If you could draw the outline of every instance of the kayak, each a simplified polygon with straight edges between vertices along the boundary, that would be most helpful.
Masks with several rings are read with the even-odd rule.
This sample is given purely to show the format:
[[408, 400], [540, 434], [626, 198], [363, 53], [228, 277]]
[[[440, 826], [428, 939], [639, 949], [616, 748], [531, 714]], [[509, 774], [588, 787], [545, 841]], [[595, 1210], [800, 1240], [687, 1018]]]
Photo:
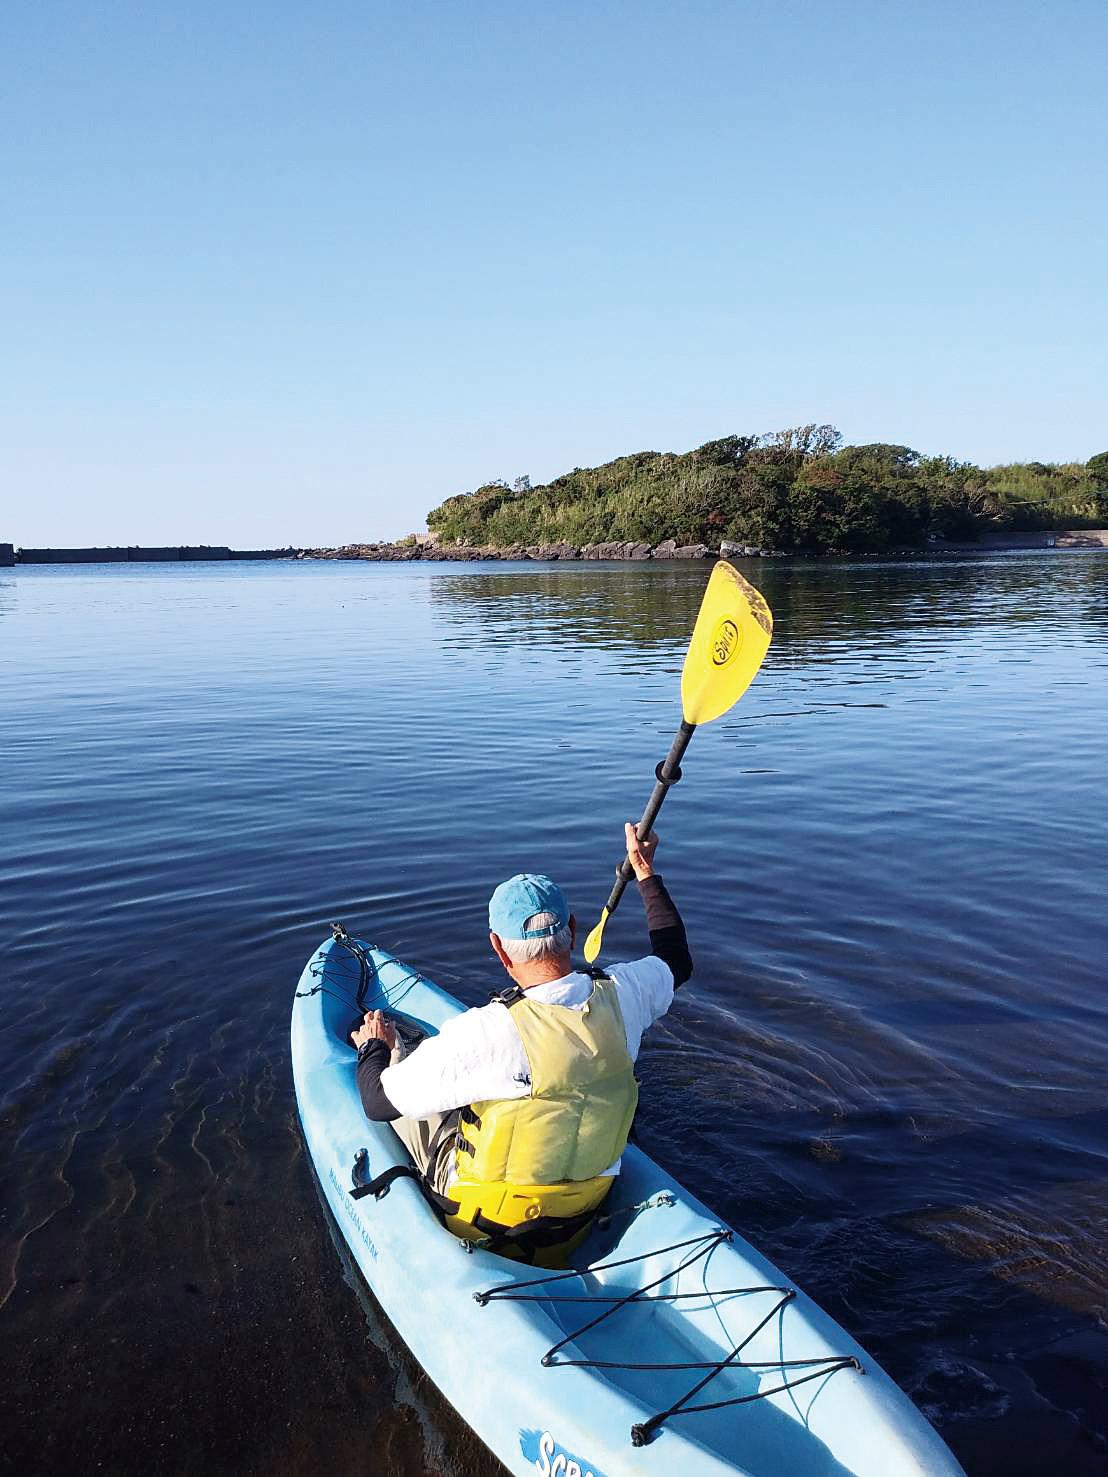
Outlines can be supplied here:
[[410, 1161], [391, 1126], [366, 1120], [359, 1098], [349, 1033], [365, 1009], [385, 1009], [397, 1019], [400, 1035], [434, 1034], [463, 1005], [391, 954], [337, 931], [309, 959], [296, 990], [291, 1027], [292, 1070], [305, 1143], [327, 1203], [361, 1273], [398, 1334], [458, 1414], [511, 1473], [557, 1477], [713, 1477], [741, 1473], [756, 1477], [938, 1477], [963, 1471], [938, 1435], [903, 1392], [839, 1326], [760, 1253], [633, 1144], [625, 1150], [621, 1171], [592, 1229], [561, 1272], [507, 1260], [446, 1231], [413, 1178], [385, 1173]]

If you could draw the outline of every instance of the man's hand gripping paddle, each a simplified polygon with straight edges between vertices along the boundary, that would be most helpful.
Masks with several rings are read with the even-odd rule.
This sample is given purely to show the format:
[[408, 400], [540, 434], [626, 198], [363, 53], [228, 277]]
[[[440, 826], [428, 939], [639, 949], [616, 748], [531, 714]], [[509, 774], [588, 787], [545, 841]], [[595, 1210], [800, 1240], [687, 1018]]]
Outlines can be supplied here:
[[[764, 598], [732, 565], [722, 560], [716, 563], [707, 586], [683, 666], [681, 684], [683, 719], [666, 758], [657, 766], [655, 787], [636, 830], [641, 841], [647, 839], [669, 788], [681, 778], [680, 762], [696, 727], [722, 716], [739, 700], [760, 668], [772, 637], [772, 615]], [[605, 924], [618, 905], [627, 882], [635, 875], [626, 857], [617, 870], [616, 881], [599, 920], [584, 942], [585, 961], [593, 963], [600, 952]]]

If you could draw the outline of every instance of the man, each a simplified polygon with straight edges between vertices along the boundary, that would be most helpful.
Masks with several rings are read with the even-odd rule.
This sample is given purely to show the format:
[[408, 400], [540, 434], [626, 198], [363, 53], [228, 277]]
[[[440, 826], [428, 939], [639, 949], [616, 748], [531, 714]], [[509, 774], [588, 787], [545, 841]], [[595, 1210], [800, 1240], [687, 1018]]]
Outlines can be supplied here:
[[639, 842], [634, 825], [625, 824], [626, 849], [646, 909], [651, 955], [602, 970], [574, 971], [570, 960], [577, 928], [560, 889], [546, 876], [522, 873], [497, 887], [489, 903], [490, 944], [515, 985], [487, 1006], [466, 1010], [401, 1057], [394, 1028], [381, 1012], [369, 1012], [351, 1038], [358, 1048], [357, 1079], [365, 1114], [373, 1121], [391, 1121], [451, 1230], [499, 1250], [527, 1252], [571, 1245], [584, 1234], [618, 1171], [638, 1099], [633, 1067], [644, 1031], [668, 1010], [675, 989], [691, 976], [692, 965], [682, 921], [653, 863], [658, 837]]

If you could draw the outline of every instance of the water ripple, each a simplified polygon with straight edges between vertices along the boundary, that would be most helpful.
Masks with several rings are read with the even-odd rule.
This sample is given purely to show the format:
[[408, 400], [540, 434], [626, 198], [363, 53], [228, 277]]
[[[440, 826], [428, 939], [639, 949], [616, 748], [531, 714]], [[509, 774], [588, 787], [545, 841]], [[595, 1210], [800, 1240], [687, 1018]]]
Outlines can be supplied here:
[[[678, 671], [704, 580], [703, 567], [218, 565], [0, 571], [0, 689], [3, 777], [0, 908], [6, 1028], [0, 1040], [0, 1137], [6, 1177], [1, 1269], [13, 1470], [354, 1470], [373, 1441], [399, 1472], [478, 1470], [481, 1460], [343, 1281], [300, 1148], [287, 1057], [289, 995], [302, 962], [335, 916], [396, 951], [474, 1004], [496, 984], [482, 910], [505, 874], [539, 865], [561, 877], [583, 921], [606, 895], [623, 819], [636, 814], [677, 721]], [[973, 1473], [1020, 1470], [1102, 1471], [1108, 1354], [1103, 1256], [1108, 1180], [1103, 785], [1108, 606], [1105, 556], [1032, 555], [947, 562], [748, 562], [776, 613], [776, 637], [762, 673], [735, 711], [695, 738], [684, 782], [664, 812], [662, 865], [686, 916], [698, 971], [644, 1051], [640, 1139], [841, 1318], [924, 1406]], [[607, 931], [612, 950], [630, 957], [646, 945], [631, 897]]]

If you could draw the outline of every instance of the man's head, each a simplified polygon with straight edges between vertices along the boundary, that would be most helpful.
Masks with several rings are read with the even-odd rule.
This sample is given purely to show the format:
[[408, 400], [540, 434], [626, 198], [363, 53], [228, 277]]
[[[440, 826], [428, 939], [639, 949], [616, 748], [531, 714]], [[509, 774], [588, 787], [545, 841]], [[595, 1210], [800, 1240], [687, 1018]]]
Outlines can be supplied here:
[[505, 968], [522, 985], [558, 978], [569, 972], [571, 953], [575, 937], [575, 919], [570, 915], [564, 894], [550, 878], [541, 874], [518, 874], [497, 886], [489, 902], [490, 942]]

